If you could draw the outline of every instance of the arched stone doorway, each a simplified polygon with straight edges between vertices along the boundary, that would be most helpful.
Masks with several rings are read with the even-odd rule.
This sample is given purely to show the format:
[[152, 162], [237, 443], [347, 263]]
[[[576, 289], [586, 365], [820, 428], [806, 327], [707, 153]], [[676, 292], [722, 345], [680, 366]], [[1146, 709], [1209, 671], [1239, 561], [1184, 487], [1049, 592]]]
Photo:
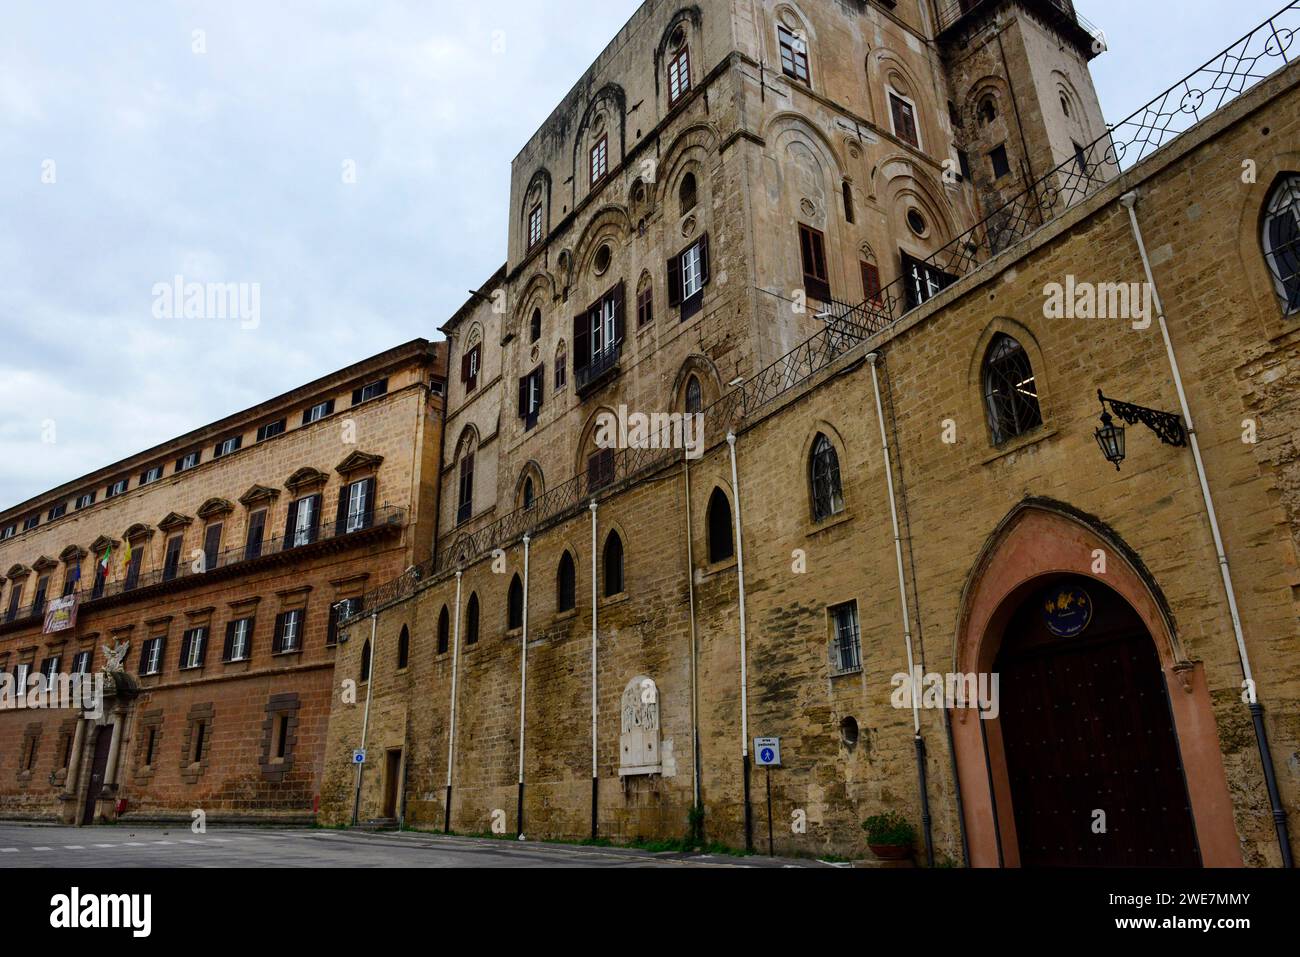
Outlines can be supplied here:
[[[1242, 866], [1214, 714], [1201, 662], [1187, 661], [1161, 594], [1137, 557], [1103, 525], [1058, 503], [1036, 500], [1019, 505], [994, 532], [966, 582], [956, 637], [953, 671], [962, 674], [999, 673], [1001, 714], [984, 721], [974, 709], [953, 710], [953, 738], [973, 867], [1199, 863], [1209, 866]], [[1147, 860], [1111, 859], [1123, 841], [1080, 843], [1081, 835], [1092, 835], [1092, 810], [1105, 810], [1112, 838], [1146, 826], [1169, 844], [1158, 860], [1152, 848], [1132, 850]], [[1088, 595], [1094, 618], [1073, 638], [1069, 621], [1054, 626], [1068, 637], [1055, 637], [1044, 621], [1045, 603], [1063, 586]], [[1161, 771], [1142, 782], [1122, 784], [1114, 777], [1154, 756], [1165, 763]], [[1136, 720], [1154, 728], [1146, 755], [1129, 739], [1118, 738]], [[1110, 774], [1110, 782], [1077, 786], [1080, 795], [1062, 797], [1070, 787], [1063, 775]], [[1053, 752], [1049, 736], [1085, 738]], [[1079, 814], [1077, 802], [1086, 814], [1082, 833], [1073, 819], [1062, 826], [1060, 816]], [[1069, 700], [1074, 711], [1051, 710]], [[1079, 689], [1092, 674], [1096, 687]], [[1068, 853], [1066, 833], [1077, 838]]]
[[1096, 579], [1072, 576], [1047, 576], [1029, 583], [1028, 594], [1007, 599], [1018, 604], [1008, 619], [993, 670], [999, 675], [1001, 732], [1021, 865], [1027, 867], [1109, 866], [1114, 867], [1199, 867], [1200, 855], [1165, 683], [1151, 635], [1142, 620], [1123, 598]]

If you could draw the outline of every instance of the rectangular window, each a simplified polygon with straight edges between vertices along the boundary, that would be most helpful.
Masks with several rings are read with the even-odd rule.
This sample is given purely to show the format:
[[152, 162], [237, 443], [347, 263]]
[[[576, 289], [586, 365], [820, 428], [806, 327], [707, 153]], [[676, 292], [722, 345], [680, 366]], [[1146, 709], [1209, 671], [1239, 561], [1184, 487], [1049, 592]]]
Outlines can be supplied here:
[[461, 374], [461, 379], [465, 386], [466, 395], [471, 393], [476, 389], [481, 363], [481, 343], [477, 343], [462, 355]]
[[543, 400], [544, 366], [540, 366], [519, 380], [519, 416], [525, 420], [525, 430], [531, 430], [537, 423]]
[[809, 82], [810, 77], [806, 41], [782, 24], [778, 28], [778, 35], [782, 72], [787, 76], [805, 83]]
[[971, 174], [969, 154], [964, 150], [957, 150], [960, 173], [962, 180], [970, 180]]
[[41, 662], [40, 672], [44, 677], [48, 686], [54, 679], [58, 671], [58, 667], [60, 659], [58, 655], [48, 657]]
[[1010, 173], [1010, 165], [1007, 151], [1004, 145], [999, 145], [989, 154], [993, 175], [995, 179], [1000, 179]]
[[24, 531], [28, 531], [35, 528], [39, 525], [40, 521], [39, 515], [34, 515], [29, 517], [24, 521], [23, 528]]
[[590, 183], [593, 188], [608, 174], [608, 137], [603, 135], [590, 152]]
[[263, 509], [250, 513], [248, 530], [246, 540], [245, 559], [253, 559], [261, 556], [263, 547], [267, 511]]
[[165, 638], [161, 636], [145, 640], [142, 650], [140, 670], [140, 675], [157, 675], [161, 672], [163, 649]]
[[275, 755], [277, 759], [283, 760], [286, 755], [288, 735], [288, 725], [289, 719], [287, 715], [281, 714], [276, 718], [275, 745]]
[[120, 479], [109, 485], [106, 490], [105, 498], [108, 499], [121, 495], [127, 490], [128, 482], [126, 479]]
[[691, 73], [688, 47], [684, 45], [673, 55], [668, 67], [668, 81], [669, 107], [676, 105], [691, 89]]
[[825, 249], [825, 238], [821, 232], [805, 224], [799, 224], [799, 236], [805, 293], [811, 298], [824, 302], [831, 300], [831, 295]]
[[301, 649], [302, 641], [302, 630], [304, 618], [304, 609], [297, 609], [280, 614], [278, 622], [275, 653], [293, 652]]
[[709, 236], [705, 234], [681, 253], [668, 261], [668, 303], [670, 308], [681, 307], [680, 321], [686, 321], [702, 309], [704, 288], [710, 281], [710, 255]]
[[61, 517], [66, 514], [67, 508], [67, 502], [62, 502], [52, 507], [49, 512], [47, 517], [47, 521], [51, 521]]
[[557, 391], [564, 388], [567, 383], [567, 363], [565, 354], [561, 352], [557, 354], [555, 370], [555, 390]]
[[17, 524], [10, 524], [0, 531], [0, 541], [6, 540], [13, 537], [17, 534]]
[[388, 383], [386, 378], [368, 384], [361, 388], [354, 390], [352, 397], [352, 405], [355, 406], [386, 394], [388, 389]]
[[74, 658], [72, 673], [76, 674], [89, 674], [93, 659], [93, 649], [87, 649], [78, 652]]
[[916, 120], [915, 109], [911, 102], [891, 91], [889, 96], [894, 135], [915, 148], [919, 148], [920, 144]]
[[200, 460], [200, 453], [196, 451], [183, 456], [176, 461], [175, 472], [182, 472], [196, 467]]
[[38, 617], [43, 613], [49, 586], [49, 575], [44, 575], [39, 578], [37, 585], [36, 594], [33, 601], [32, 612], [33, 617]]
[[214, 450], [214, 458], [219, 458], [230, 454], [240, 449], [242, 444], [242, 435], [229, 437], [218, 443]]
[[842, 675], [861, 671], [860, 636], [857, 605], [854, 601], [829, 608], [831, 633], [830, 646], [830, 662], [832, 675]]
[[207, 527], [204, 540], [204, 571], [210, 571], [215, 569], [219, 566], [220, 556], [220, 548], [223, 525], [218, 522]]
[[302, 425], [307, 425], [320, 420], [332, 414], [334, 410], [334, 400], [330, 399], [316, 404], [308, 408], [304, 413]]
[[155, 727], [149, 727], [148, 732], [143, 763], [144, 767], [152, 767], [156, 744], [157, 730]]
[[207, 725], [205, 721], [200, 720], [195, 722], [192, 735], [193, 741], [191, 759], [191, 763], [200, 763], [203, 758]]
[[183, 635], [180, 668], [184, 670], [196, 669], [202, 666], [204, 657], [207, 634], [207, 629], [203, 627], [187, 630]]
[[528, 248], [530, 251], [541, 241], [542, 237], [543, 224], [542, 217], [542, 208], [540, 204], [533, 208], [529, 215], [528, 228]]
[[863, 285], [864, 301], [869, 301], [880, 305], [882, 288], [879, 271], [876, 265], [863, 262], [860, 263]]
[[182, 541], [182, 536], [178, 535], [168, 539], [166, 544], [163, 569], [163, 581], [170, 581], [176, 578], [179, 573], [179, 566]]
[[339, 623], [349, 617], [360, 604], [360, 598], [350, 598], [339, 601], [331, 606], [327, 632], [326, 646], [333, 646], [337, 644]]
[[930, 264], [915, 258], [904, 252], [902, 256], [903, 270], [906, 281], [906, 305], [909, 310], [924, 303], [955, 282], [957, 277], [947, 273]]
[[142, 473], [139, 483], [141, 486], [150, 484], [160, 479], [163, 472], [162, 466], [154, 466]]
[[226, 640], [223, 655], [223, 662], [235, 662], [248, 660], [251, 656], [251, 643], [254, 620], [251, 616], [228, 622]]
[[267, 423], [259, 427], [256, 437], [256, 442], [261, 442], [272, 437], [282, 434], [286, 431], [287, 420], [283, 418], [274, 422]]
[[345, 490], [345, 532], [350, 533], [370, 527], [373, 521], [374, 477], [351, 483]]
[[653, 285], [648, 285], [638, 293], [637, 302], [637, 310], [638, 328], [642, 328], [653, 321]]
[[459, 477], [458, 492], [457, 525], [467, 521], [472, 517], [473, 505], [473, 486], [474, 456], [471, 452], [461, 460]]
[[30, 663], [20, 663], [15, 666], [14, 676], [16, 689], [27, 689], [31, 666]]
[[299, 500], [294, 503], [294, 513], [291, 528], [291, 547], [299, 547], [310, 543], [316, 540], [316, 530], [319, 523], [319, 517], [320, 495], [314, 495]]

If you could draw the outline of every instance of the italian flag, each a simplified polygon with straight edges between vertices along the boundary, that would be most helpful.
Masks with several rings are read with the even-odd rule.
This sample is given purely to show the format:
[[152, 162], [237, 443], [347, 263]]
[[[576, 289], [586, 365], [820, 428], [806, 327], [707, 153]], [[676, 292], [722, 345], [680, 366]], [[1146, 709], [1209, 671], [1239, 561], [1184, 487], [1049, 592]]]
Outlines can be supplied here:
[[105, 552], [99, 561], [99, 564], [104, 571], [107, 572], [109, 564], [112, 548], [111, 544], [106, 546]]

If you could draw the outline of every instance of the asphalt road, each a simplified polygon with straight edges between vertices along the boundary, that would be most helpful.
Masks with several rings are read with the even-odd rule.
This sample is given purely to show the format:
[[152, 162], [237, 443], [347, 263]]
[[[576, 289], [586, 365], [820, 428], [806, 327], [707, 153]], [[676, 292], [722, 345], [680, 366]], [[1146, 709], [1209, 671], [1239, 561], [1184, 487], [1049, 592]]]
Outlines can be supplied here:
[[185, 828], [106, 826], [80, 828], [0, 824], [0, 868], [139, 868], [188, 867], [355, 868], [422, 867], [540, 868], [821, 867], [830, 866], [815, 861], [648, 852], [638, 850], [457, 837], [410, 832], [390, 833], [295, 829], [212, 828], [198, 835]]

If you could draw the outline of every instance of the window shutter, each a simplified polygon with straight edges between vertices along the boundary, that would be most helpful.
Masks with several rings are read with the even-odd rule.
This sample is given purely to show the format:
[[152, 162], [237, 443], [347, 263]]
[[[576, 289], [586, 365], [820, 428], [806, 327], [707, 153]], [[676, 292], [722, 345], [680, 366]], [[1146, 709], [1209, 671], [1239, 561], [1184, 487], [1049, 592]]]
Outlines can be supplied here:
[[667, 266], [668, 298], [670, 307], [680, 306], [683, 298], [682, 282], [681, 259], [680, 255], [668, 259]]
[[352, 405], [358, 405], [362, 402], [363, 389], [359, 388], [353, 391], [352, 396]]
[[340, 615], [340, 611], [337, 603], [330, 606], [327, 629], [327, 637], [326, 646], [334, 646], [337, 642], [337, 632]]
[[293, 540], [293, 534], [296, 522], [299, 503], [295, 501], [290, 503], [288, 510], [285, 534], [285, 547], [291, 547]]
[[301, 424], [305, 426], [305, 425], [309, 424], [310, 412], [311, 412], [310, 408], [303, 411]]
[[344, 534], [346, 530], [347, 524], [349, 494], [351, 485], [343, 485], [339, 491], [339, 495], [336, 514], [336, 536]]
[[184, 456], [176, 460], [175, 466], [174, 470], [178, 472], [182, 470], [184, 460]]
[[461, 370], [460, 374], [461, 382], [464, 383], [468, 381], [469, 375], [469, 354], [468, 351], [461, 355]]
[[188, 656], [189, 646], [193, 636], [189, 631], [183, 634], [180, 648], [179, 667], [184, 667]]
[[574, 351], [573, 366], [575, 370], [587, 367], [590, 363], [590, 331], [586, 313], [581, 313], [574, 317], [573, 330]]
[[375, 498], [376, 478], [373, 476], [364, 480], [365, 487], [364, 494], [364, 501], [365, 505], [364, 514], [364, 527], [369, 528], [373, 523], [373, 519], [375, 508]]
[[233, 641], [236, 624], [234, 621], [227, 622], [225, 639], [223, 651], [223, 660], [230, 661], [233, 653]]
[[273, 653], [279, 653], [282, 649], [284, 622], [285, 624], [286, 614], [282, 612], [276, 616], [274, 628], [273, 645]]
[[543, 362], [533, 373], [536, 379], [537, 407], [539, 411], [542, 407], [544, 395], [545, 371], [545, 367]]
[[709, 237], [706, 232], [701, 238], [699, 243], [700, 247], [700, 255], [701, 281], [702, 285], [707, 285], [710, 281], [710, 254]]
[[625, 293], [626, 285], [624, 281], [620, 281], [616, 288], [614, 295], [615, 299], [615, 342], [620, 342], [624, 339], [625, 329], [626, 299]]
[[199, 641], [199, 656], [198, 663], [201, 667], [205, 661], [208, 642], [208, 633], [206, 628], [203, 631], [196, 633], [194, 640]]
[[529, 411], [528, 402], [530, 386], [532, 375], [530, 374], [519, 379], [518, 405], [518, 409], [520, 417], [526, 417]]

